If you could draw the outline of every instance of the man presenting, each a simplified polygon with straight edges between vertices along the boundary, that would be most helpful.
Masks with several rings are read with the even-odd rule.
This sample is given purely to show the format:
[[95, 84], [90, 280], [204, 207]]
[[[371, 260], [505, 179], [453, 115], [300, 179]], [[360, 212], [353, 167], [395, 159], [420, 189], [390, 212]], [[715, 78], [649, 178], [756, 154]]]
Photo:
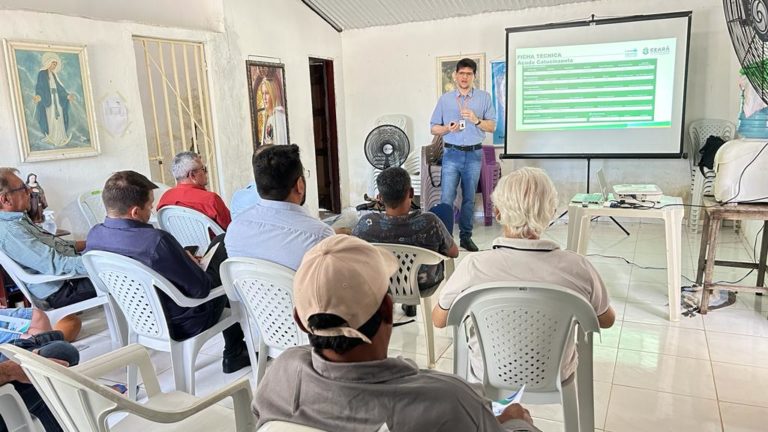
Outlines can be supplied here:
[[460, 246], [469, 251], [478, 251], [477, 247], [472, 240], [472, 221], [474, 209], [474, 200], [480, 175], [482, 159], [482, 142], [486, 132], [494, 132], [496, 113], [489, 93], [472, 87], [477, 69], [476, 63], [467, 57], [457, 63], [454, 78], [457, 85], [457, 90], [442, 94], [431, 117], [431, 134], [443, 136], [445, 145], [442, 164], [441, 202], [452, 206], [456, 198], [457, 188], [460, 181], [462, 192], [461, 214], [459, 223], [460, 233]]

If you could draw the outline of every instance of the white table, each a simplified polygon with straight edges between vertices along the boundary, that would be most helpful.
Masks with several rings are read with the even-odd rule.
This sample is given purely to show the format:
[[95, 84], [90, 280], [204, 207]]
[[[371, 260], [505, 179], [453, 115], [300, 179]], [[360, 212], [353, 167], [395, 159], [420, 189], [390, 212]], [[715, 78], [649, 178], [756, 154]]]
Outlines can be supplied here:
[[[682, 220], [684, 211], [681, 198], [664, 196], [656, 208], [648, 209], [612, 208], [596, 204], [590, 204], [585, 207], [580, 203], [570, 203], [568, 210], [569, 223], [568, 229], [567, 249], [574, 251], [582, 255], [586, 254], [589, 239], [591, 218], [597, 216], [644, 218], [663, 219], [665, 226], [665, 234], [669, 307], [669, 321], [678, 321], [681, 313], [681, 290]], [[671, 204], [678, 204], [673, 206], [666, 206]]]

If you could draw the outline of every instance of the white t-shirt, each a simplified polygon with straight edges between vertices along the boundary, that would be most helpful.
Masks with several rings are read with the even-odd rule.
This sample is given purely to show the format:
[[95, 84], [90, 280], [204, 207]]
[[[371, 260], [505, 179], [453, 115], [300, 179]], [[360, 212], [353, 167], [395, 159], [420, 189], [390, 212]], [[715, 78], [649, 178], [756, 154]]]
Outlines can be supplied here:
[[[610, 306], [607, 290], [597, 271], [585, 257], [574, 252], [560, 249], [558, 244], [549, 240], [514, 239], [501, 237], [493, 241], [494, 249], [470, 254], [459, 263], [455, 271], [443, 288], [438, 303], [439, 307], [448, 311], [456, 298], [463, 292], [471, 287], [486, 283], [509, 281], [523, 281], [554, 284], [575, 291], [584, 297], [593, 307], [598, 316], [606, 312]], [[476, 337], [472, 335], [469, 342], [471, 353], [470, 360], [473, 374], [481, 381], [483, 376], [483, 363]], [[567, 349], [561, 369], [561, 379], [566, 380], [576, 369], [577, 361], [575, 346], [570, 345]]]

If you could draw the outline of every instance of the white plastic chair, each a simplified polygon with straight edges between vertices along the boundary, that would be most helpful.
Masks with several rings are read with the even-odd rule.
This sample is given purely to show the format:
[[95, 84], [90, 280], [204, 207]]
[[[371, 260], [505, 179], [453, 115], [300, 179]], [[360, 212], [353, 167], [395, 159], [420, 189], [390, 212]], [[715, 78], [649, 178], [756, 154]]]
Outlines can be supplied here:
[[[253, 372], [256, 387], [266, 371], [267, 357], [277, 358], [286, 348], [308, 344], [308, 336], [298, 327], [293, 318], [293, 280], [295, 272], [289, 268], [264, 260], [248, 258], [232, 257], [223, 262], [220, 268], [222, 283], [233, 308], [238, 308], [240, 322], [246, 337], [251, 364], [259, 364]], [[255, 358], [258, 351], [259, 359]]]
[[261, 426], [258, 430], [258, 432], [324, 432], [323, 430], [310, 427], [293, 423], [286, 422], [282, 421], [270, 421]]
[[36, 284], [50, 282], [62, 281], [85, 277], [73, 273], [56, 276], [30, 273], [8, 256], [4, 251], [0, 250], [0, 264], [5, 270], [20, 290], [33, 306], [44, 311], [53, 325], [63, 317], [97, 307], [103, 307], [113, 347], [124, 346], [123, 334], [120, 320], [112, 309], [107, 295], [98, 293], [95, 297], [60, 308], [51, 308], [43, 299], [39, 299], [32, 295], [28, 288], [28, 284]]
[[[0, 350], [10, 358], [20, 364], [65, 431], [72, 432], [145, 431], [182, 431], [186, 432], [209, 431], [254, 431], [255, 420], [250, 408], [252, 397], [248, 378], [242, 378], [204, 398], [198, 398], [179, 391], [162, 393], [147, 351], [137, 344], [124, 347], [74, 367], [68, 368], [14, 346], [3, 345]], [[96, 381], [108, 372], [129, 366], [140, 369], [148, 397], [147, 402], [141, 404], [129, 399]], [[234, 410], [217, 404], [228, 397], [232, 397]], [[110, 416], [120, 417], [123, 412], [128, 415], [118, 421]]]
[[179, 206], [166, 206], [159, 210], [157, 217], [160, 228], [172, 234], [179, 242], [183, 246], [198, 246], [198, 255], [202, 255], [207, 249], [211, 241], [211, 231], [215, 236], [224, 233], [224, 230], [214, 221], [205, 215], [195, 210]]
[[11, 384], [0, 385], [0, 417], [5, 422], [8, 432], [44, 432], [44, 428], [39, 420], [30, 414], [21, 397]]
[[[226, 308], [217, 324], [199, 334], [182, 341], [176, 341], [171, 338], [165, 313], [156, 290], [162, 291], [175, 303], [182, 307], [192, 308], [225, 295], [224, 289], [219, 287], [211, 291], [207, 297], [198, 299], [185, 296], [170, 282], [158, 273], [133, 259], [117, 254], [101, 251], [90, 251], [83, 256], [85, 266], [93, 282], [97, 289], [110, 294], [110, 298], [122, 312], [128, 324], [127, 343], [137, 343], [158, 351], [170, 352], [176, 389], [191, 394], [195, 394], [195, 360], [202, 346], [211, 338], [237, 322], [237, 315]], [[129, 367], [127, 385], [130, 398], [135, 399], [137, 379], [135, 368]]]
[[696, 234], [700, 229], [699, 223], [701, 212], [701, 207], [704, 195], [711, 196], [715, 177], [715, 171], [705, 168], [705, 175], [702, 174], [698, 166], [700, 158], [699, 150], [703, 147], [709, 137], [713, 135], [721, 137], [726, 142], [735, 138], [736, 134], [736, 125], [728, 120], [705, 119], [692, 122], [689, 127], [689, 134], [691, 147], [689, 151], [689, 160], [691, 172], [691, 202], [692, 206], [689, 213], [689, 227]]
[[101, 196], [102, 190], [95, 190], [87, 192], [81, 194], [78, 199], [78, 204], [82, 214], [85, 218], [87, 223], [90, 228], [104, 221], [106, 217], [106, 210]]
[[421, 265], [435, 265], [445, 260], [444, 281], [448, 279], [453, 272], [453, 259], [424, 248], [406, 245], [382, 243], [373, 243], [373, 245], [384, 249], [394, 254], [399, 264], [398, 271], [390, 279], [390, 285], [389, 289], [395, 303], [399, 303], [407, 305], [422, 305], [422, 316], [424, 320], [428, 359], [428, 368], [433, 369], [435, 365], [434, 331], [432, 321], [432, 297], [421, 297], [418, 285], [418, 273]]
[[[524, 402], [538, 404], [562, 403], [563, 407], [566, 432], [594, 430], [594, 407], [592, 345], [593, 333], [600, 333], [598, 320], [593, 308], [583, 297], [571, 291], [554, 285], [528, 282], [500, 282], [476, 285], [456, 298], [448, 314], [447, 324], [454, 327], [454, 373], [466, 379], [469, 374], [469, 353], [467, 331], [464, 325], [466, 317], [470, 319], [482, 353], [484, 369], [483, 385], [487, 396], [492, 399], [500, 399], [525, 385]], [[561, 377], [561, 366], [567, 345], [574, 340], [575, 333], [577, 342], [578, 366], [574, 377]]]

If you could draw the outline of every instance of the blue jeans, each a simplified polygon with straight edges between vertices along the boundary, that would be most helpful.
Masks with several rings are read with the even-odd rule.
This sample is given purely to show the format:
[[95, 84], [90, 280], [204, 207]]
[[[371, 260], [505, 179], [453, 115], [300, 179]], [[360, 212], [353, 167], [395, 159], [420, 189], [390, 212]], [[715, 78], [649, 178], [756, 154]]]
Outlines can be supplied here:
[[[482, 149], [466, 152], [452, 148], [445, 148], [442, 163], [441, 188], [441, 203], [452, 206], [456, 198], [458, 185], [461, 184], [462, 198], [459, 223], [460, 233], [460, 239], [466, 239], [471, 238], [472, 234], [474, 207], [475, 195], [479, 181], [482, 161]], [[452, 227], [448, 227], [451, 232]]]

